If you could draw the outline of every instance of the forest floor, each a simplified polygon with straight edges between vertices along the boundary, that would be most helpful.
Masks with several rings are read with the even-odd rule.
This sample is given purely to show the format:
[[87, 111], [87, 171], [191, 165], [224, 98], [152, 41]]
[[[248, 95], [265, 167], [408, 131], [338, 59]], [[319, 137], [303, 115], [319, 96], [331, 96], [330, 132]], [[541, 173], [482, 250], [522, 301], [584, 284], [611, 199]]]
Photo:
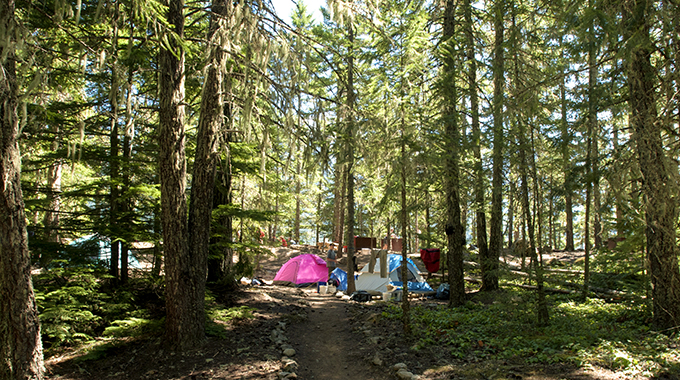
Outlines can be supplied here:
[[[230, 307], [246, 306], [251, 309], [253, 318], [243, 318], [224, 326], [220, 337], [210, 337], [200, 349], [180, 354], [164, 349], [159, 338], [114, 339], [97, 350], [83, 348], [46, 359], [47, 378], [57, 380], [113, 379], [269, 379], [321, 379], [390, 380], [399, 378], [393, 366], [402, 362], [417, 379], [507, 379], [546, 380], [571, 379], [587, 380], [620, 378], [615, 372], [591, 367], [585, 369], [566, 365], [536, 365], [498, 360], [463, 361], [453, 359], [446, 348], [437, 346], [411, 350], [412, 342], [403, 335], [401, 322], [380, 317], [389, 304], [383, 301], [360, 303], [318, 293], [315, 288], [299, 288], [266, 285], [242, 287], [227, 300], [218, 300]], [[296, 247], [299, 249], [273, 248], [271, 257], [263, 258], [256, 277], [270, 281], [284, 262], [304, 251], [323, 255], [313, 248]], [[433, 299], [418, 298], [412, 300], [412, 305], [434, 306], [447, 302]], [[296, 350], [289, 358], [282, 353], [287, 347]], [[360, 267], [365, 258], [359, 258]], [[574, 258], [565, 256], [566, 261]]]

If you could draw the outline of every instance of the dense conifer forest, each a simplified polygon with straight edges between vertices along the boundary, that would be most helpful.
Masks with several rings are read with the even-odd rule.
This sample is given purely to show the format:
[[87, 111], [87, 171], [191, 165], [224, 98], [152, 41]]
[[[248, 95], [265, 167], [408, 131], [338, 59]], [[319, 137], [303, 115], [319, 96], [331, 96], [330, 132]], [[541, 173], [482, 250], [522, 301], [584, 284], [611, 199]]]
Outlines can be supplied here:
[[[106, 356], [103, 346], [138, 339], [166, 352], [194, 353], [216, 338], [231, 343], [249, 335], [247, 321], [271, 309], [249, 281], [266, 277], [266, 262], [279, 264], [283, 256], [311, 251], [325, 258], [327, 242], [339, 243], [350, 294], [355, 290], [355, 260], [363, 262], [354, 237], [398, 238], [401, 246], [392, 250], [406, 258], [425, 248], [441, 248], [441, 268], [430, 281], [450, 286], [447, 302], [409, 296], [407, 286], [400, 303], [372, 303], [376, 326], [400, 326], [389, 352], [429, 352], [433, 362], [419, 364], [420, 378], [449, 378], [459, 366], [497, 361], [550, 368], [601, 368], [614, 378], [675, 378], [679, 377], [680, 278], [678, 241], [680, 129], [680, 4], [675, 0], [503, 0], [475, 2], [468, 0], [327, 0], [317, 20], [302, 0], [292, 4], [290, 20], [279, 17], [271, 1], [99, 0], [0, 0], [0, 363], [0, 379], [43, 379], [55, 374], [48, 360], [74, 350]], [[288, 324], [305, 323], [298, 315], [296, 289], [286, 299]], [[356, 305], [338, 320], [350, 326], [364, 315]], [[490, 378], [483, 365], [459, 376]], [[166, 375], [152, 368], [150, 378], [186, 378], [190, 373]], [[375, 353], [372, 365], [389, 367], [393, 364]], [[109, 375], [140, 379], [123, 371]], [[608, 378], [597, 372], [585, 378]]]

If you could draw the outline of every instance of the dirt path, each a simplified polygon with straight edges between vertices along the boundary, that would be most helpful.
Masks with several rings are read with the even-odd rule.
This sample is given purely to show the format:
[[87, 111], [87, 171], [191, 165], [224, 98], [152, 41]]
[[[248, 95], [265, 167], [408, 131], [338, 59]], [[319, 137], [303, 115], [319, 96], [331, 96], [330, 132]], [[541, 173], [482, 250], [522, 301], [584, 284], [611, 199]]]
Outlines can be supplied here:
[[389, 379], [384, 367], [378, 367], [371, 364], [371, 358], [364, 357], [358, 347], [358, 341], [362, 337], [351, 332], [347, 320], [346, 301], [340, 300], [330, 295], [321, 295], [312, 292], [307, 299], [310, 305], [307, 320], [291, 326], [287, 329], [288, 338], [297, 353], [295, 359], [299, 365], [297, 373], [300, 379], [307, 380], [312, 379], [333, 380], [337, 379], [372, 380], [384, 380]]

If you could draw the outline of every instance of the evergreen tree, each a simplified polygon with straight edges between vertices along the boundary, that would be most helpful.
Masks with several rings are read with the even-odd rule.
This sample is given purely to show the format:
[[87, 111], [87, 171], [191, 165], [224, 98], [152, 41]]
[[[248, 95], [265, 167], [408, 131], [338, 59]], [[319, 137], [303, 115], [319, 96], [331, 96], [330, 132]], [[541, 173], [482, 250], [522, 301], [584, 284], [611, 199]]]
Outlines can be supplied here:
[[505, 80], [504, 45], [504, 35], [505, 1], [496, 0], [492, 9], [493, 15], [495, 36], [494, 43], [494, 51], [492, 64], [493, 80], [493, 154], [491, 218], [490, 229], [489, 252], [488, 280], [483, 290], [492, 291], [499, 289], [498, 270], [498, 261], [503, 244], [502, 227], [502, 198], [503, 176], [504, 132], [504, 117], [503, 113]]
[[672, 172], [671, 167], [662, 145], [660, 125], [657, 112], [655, 89], [657, 76], [651, 63], [653, 45], [650, 36], [650, 25], [652, 18], [650, 2], [631, 0], [624, 3], [624, 17], [627, 22], [628, 52], [628, 77], [631, 114], [630, 116], [642, 178], [643, 189], [645, 196], [645, 211], [647, 250], [647, 258], [650, 263], [650, 274], [653, 286], [654, 325], [661, 330], [677, 327], [680, 321], [680, 272], [678, 268], [678, 250], [676, 240], [677, 203], [674, 195], [674, 182], [670, 178]]
[[450, 289], [450, 299], [449, 303], [450, 307], [463, 305], [465, 301], [465, 284], [463, 276], [463, 258], [464, 234], [460, 212], [460, 177], [459, 166], [461, 151], [460, 121], [456, 107], [457, 98], [456, 67], [456, 48], [455, 41], [456, 7], [454, 1], [447, 1], [445, 7], [445, 13], [442, 38], [444, 49], [444, 62], [442, 86], [444, 109], [442, 117], [444, 128], [445, 149], [444, 153], [445, 161], [444, 171], [445, 175], [446, 217], [445, 231], [448, 241], [447, 264]]
[[0, 109], [0, 176], [3, 180], [0, 186], [0, 292], [1, 296], [0, 304], [0, 377], [7, 380], [32, 379], [43, 379], [44, 371], [40, 325], [31, 276], [31, 266], [21, 181], [20, 153], [18, 142], [19, 126], [18, 107], [19, 83], [16, 76], [17, 54], [15, 49], [21, 34], [15, 20], [15, 4], [13, 0], [2, 0], [0, 4], [0, 49]]

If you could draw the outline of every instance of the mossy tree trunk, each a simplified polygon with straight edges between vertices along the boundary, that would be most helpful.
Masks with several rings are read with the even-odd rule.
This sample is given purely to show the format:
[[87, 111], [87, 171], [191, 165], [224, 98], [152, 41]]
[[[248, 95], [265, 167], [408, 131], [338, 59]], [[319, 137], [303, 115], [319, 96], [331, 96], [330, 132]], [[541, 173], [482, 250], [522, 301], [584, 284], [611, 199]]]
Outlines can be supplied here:
[[657, 116], [655, 92], [657, 74], [651, 63], [653, 47], [650, 37], [650, 19], [652, 10], [649, 2], [642, 0], [629, 0], [624, 3], [629, 17], [631, 45], [628, 66], [630, 102], [631, 110], [630, 122], [633, 129], [640, 169], [642, 174], [643, 192], [645, 200], [646, 222], [647, 256], [653, 288], [652, 292], [653, 306], [653, 322], [656, 328], [662, 330], [677, 327], [680, 323], [680, 274], [678, 266], [678, 251], [676, 235], [677, 213], [677, 183], [671, 162], [665, 153], [661, 137], [662, 124]]

